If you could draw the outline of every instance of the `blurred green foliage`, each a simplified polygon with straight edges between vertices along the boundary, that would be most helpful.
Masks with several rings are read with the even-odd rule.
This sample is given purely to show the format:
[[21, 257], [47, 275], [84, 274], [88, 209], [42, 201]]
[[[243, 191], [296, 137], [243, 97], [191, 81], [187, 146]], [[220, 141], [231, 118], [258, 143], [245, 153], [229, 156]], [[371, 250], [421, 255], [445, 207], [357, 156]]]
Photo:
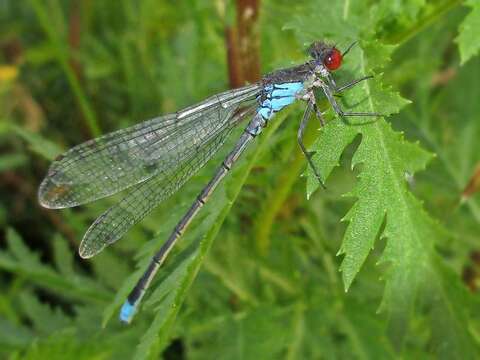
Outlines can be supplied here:
[[316, 161], [327, 177], [327, 190], [318, 190], [297, 148], [296, 133], [303, 105], [294, 105], [276, 118], [221, 186], [169, 258], [131, 326], [121, 326], [116, 319], [118, 309], [148, 261], [213, 172], [225, 149], [175, 195], [119, 242], [90, 261], [81, 261], [75, 251], [88, 225], [119, 196], [76, 209], [53, 211], [39, 208], [35, 192], [51, 160], [62, 151], [89, 138], [191, 104], [228, 87], [225, 27], [234, 24], [234, 1], [158, 1], [0, 0], [0, 220], [2, 227], [0, 314], [0, 352], [4, 358], [60, 359], [180, 358], [199, 359], [438, 358], [478, 359], [479, 345], [480, 207], [478, 185], [480, 154], [480, 65], [478, 44], [480, 1], [470, 0], [334, 1], [306, 0], [297, 2], [265, 0], [259, 5], [258, 36], [263, 73], [305, 61], [304, 48], [313, 39], [327, 39], [342, 48], [355, 39], [361, 42], [345, 59], [345, 67], [334, 75], [339, 83], [370, 73], [376, 78], [344, 95], [343, 106], [395, 115], [373, 122], [342, 123], [327, 111], [328, 125], [319, 132], [309, 128]]

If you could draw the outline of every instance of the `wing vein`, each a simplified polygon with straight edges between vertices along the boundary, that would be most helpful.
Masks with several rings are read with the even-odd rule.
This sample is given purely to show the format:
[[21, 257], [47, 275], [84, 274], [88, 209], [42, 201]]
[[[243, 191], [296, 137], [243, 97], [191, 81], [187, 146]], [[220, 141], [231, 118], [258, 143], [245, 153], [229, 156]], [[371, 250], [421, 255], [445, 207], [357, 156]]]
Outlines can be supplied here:
[[152, 177], [162, 175], [165, 169], [175, 167], [187, 160], [192, 151], [196, 151], [212, 137], [219, 133], [233, 121], [240, 121], [234, 115], [239, 108], [253, 103], [260, 90], [260, 86], [255, 84], [213, 96], [198, 104], [178, 112], [149, 120], [126, 129], [120, 130], [86, 142], [75, 147], [63, 154], [57, 161], [53, 162], [46, 177], [39, 188], [39, 200], [43, 206], [51, 208], [72, 207], [114, 194], [131, 186], [146, 181]]

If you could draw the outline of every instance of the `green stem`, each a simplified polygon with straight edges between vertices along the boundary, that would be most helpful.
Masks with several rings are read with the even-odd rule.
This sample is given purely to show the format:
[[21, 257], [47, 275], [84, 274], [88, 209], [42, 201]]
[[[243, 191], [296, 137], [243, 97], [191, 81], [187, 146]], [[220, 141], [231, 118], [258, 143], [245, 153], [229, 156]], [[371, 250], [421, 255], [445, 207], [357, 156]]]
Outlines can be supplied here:
[[41, 26], [45, 32], [55, 53], [55, 56], [66, 76], [69, 84], [73, 92], [89, 130], [94, 137], [101, 135], [101, 130], [99, 126], [94, 113], [81, 86], [79, 81], [68, 61], [68, 56], [58, 36], [58, 31], [52, 27], [52, 23], [44, 7], [45, 5], [38, 0], [31, 0], [31, 3], [38, 18]]
[[301, 353], [301, 347], [305, 337], [305, 317], [306, 307], [303, 302], [299, 301], [295, 305], [292, 318], [292, 322], [293, 334], [292, 339], [288, 346], [285, 358], [289, 360], [297, 359]]
[[241, 300], [253, 306], [258, 306], [259, 302], [255, 295], [253, 294], [235, 279], [227, 273], [224, 268], [215, 261], [211, 260], [207, 260], [204, 264], [204, 268], [218, 278], [226, 288], [234, 294]]
[[462, 3], [462, 0], [448, 0], [438, 6], [433, 12], [418, 20], [416, 24], [412, 27], [402, 32], [395, 34], [388, 38], [384, 39], [387, 43], [396, 44], [401, 44], [406, 42], [431, 25], [438, 19]]

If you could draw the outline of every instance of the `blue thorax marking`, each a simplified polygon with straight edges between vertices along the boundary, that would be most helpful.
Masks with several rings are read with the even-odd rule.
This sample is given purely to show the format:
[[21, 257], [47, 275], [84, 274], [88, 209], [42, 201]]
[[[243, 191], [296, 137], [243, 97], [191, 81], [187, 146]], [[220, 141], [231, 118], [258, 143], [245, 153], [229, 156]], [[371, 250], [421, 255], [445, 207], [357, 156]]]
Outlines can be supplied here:
[[285, 107], [291, 104], [296, 100], [296, 96], [304, 87], [302, 82], [287, 82], [289, 83], [274, 84], [265, 86], [264, 90], [266, 93], [266, 97], [261, 103], [257, 111], [265, 120], [269, 120], [273, 117], [275, 113], [281, 110]]

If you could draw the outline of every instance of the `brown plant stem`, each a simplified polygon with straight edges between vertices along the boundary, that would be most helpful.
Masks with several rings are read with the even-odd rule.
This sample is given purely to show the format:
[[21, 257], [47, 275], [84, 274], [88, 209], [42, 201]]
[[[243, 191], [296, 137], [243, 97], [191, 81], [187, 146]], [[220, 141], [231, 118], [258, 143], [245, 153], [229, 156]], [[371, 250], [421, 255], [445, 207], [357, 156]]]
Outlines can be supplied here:
[[247, 83], [253, 83], [257, 81], [261, 78], [260, 69], [260, 54], [259, 56], [260, 40], [258, 26], [259, 8], [260, 0], [236, 0], [236, 26], [226, 26], [225, 31], [225, 37], [227, 52], [227, 59], [230, 88], [236, 88], [244, 85]]

